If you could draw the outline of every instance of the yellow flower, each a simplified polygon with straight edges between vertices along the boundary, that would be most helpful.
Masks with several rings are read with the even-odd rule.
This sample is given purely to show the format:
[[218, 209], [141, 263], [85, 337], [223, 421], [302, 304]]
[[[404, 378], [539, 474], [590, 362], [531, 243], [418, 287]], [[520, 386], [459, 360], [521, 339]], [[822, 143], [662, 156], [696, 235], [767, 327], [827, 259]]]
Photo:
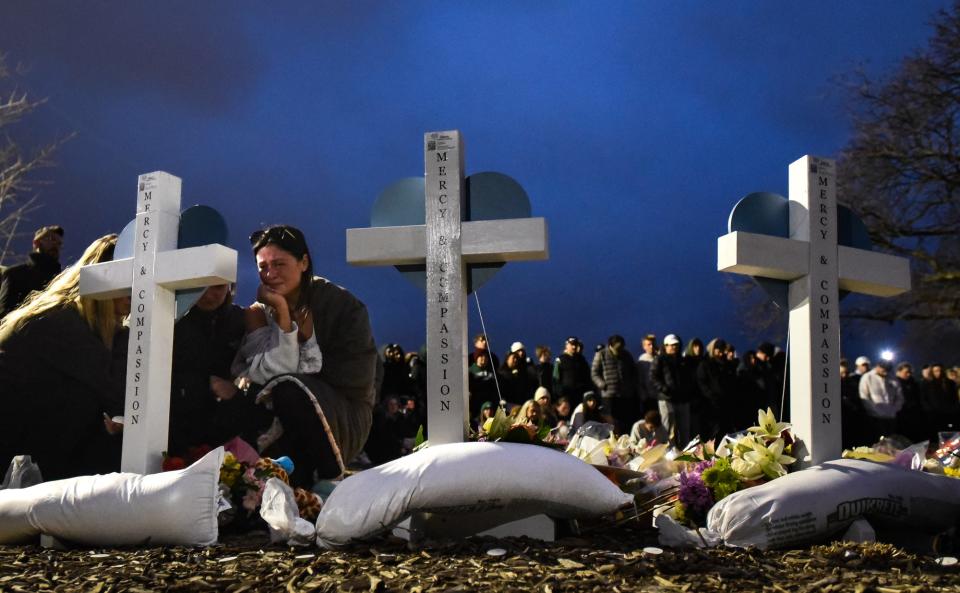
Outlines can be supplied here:
[[842, 458], [849, 459], [861, 459], [885, 463], [893, 462], [894, 457], [877, 451], [870, 447], [862, 446], [860, 447], [856, 447], [852, 450], [848, 449], [842, 452]]
[[224, 458], [220, 473], [220, 481], [229, 487], [233, 487], [243, 470], [241, 465], [233, 454], [227, 451]]
[[753, 426], [748, 429], [749, 432], [771, 437], [779, 437], [783, 431], [789, 429], [791, 425], [785, 422], [777, 422], [772, 410], [769, 406], [766, 412], [758, 409], [758, 426]]

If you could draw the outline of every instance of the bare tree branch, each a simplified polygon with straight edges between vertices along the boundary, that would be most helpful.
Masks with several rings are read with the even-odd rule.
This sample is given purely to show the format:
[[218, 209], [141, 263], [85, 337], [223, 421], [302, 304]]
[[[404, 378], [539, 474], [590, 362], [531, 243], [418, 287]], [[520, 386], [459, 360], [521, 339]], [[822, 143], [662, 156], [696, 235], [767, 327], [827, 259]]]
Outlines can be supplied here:
[[11, 247], [23, 220], [29, 212], [38, 207], [37, 189], [45, 183], [36, 174], [39, 170], [53, 165], [52, 156], [61, 145], [74, 136], [68, 136], [28, 152], [8, 133], [11, 125], [23, 119], [45, 103], [44, 99], [33, 99], [27, 93], [16, 88], [5, 55], [0, 54], [0, 137], [0, 213], [0, 264], [10, 263], [10, 259], [16, 255], [11, 252]]
[[934, 21], [934, 34], [926, 48], [905, 59], [897, 70], [885, 79], [875, 80], [858, 71], [845, 82], [852, 98], [853, 137], [839, 157], [839, 199], [861, 216], [877, 248], [911, 258], [915, 290], [892, 301], [876, 301], [844, 315], [852, 318], [883, 321], [905, 320], [910, 321], [960, 319], [960, 243], [957, 239], [960, 226], [960, 61], [960, 0], [949, 10], [939, 12]]

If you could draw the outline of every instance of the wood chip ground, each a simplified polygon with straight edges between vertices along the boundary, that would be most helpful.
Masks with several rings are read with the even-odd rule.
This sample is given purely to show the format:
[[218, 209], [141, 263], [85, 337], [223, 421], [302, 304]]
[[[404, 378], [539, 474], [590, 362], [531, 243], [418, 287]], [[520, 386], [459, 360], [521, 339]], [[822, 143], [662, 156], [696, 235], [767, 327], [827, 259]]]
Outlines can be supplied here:
[[[448, 593], [473, 591], [489, 593], [580, 591], [610, 593], [641, 591], [678, 593], [695, 592], [850, 592], [855, 593], [960, 592], [960, 569], [937, 565], [934, 555], [916, 555], [887, 544], [835, 544], [798, 550], [765, 552], [722, 548], [707, 550], [665, 550], [658, 556], [643, 552], [644, 547], [657, 545], [655, 532], [613, 529], [605, 534], [546, 543], [520, 538], [500, 539], [478, 538], [414, 549], [401, 540], [386, 540], [341, 551], [271, 546], [263, 532], [228, 537], [222, 544], [207, 548], [75, 549], [62, 552], [33, 546], [0, 546], [0, 592], [90, 591], [95, 593], [164, 591], [291, 592], [395, 592]], [[506, 552], [501, 555], [487, 553], [497, 548]]]

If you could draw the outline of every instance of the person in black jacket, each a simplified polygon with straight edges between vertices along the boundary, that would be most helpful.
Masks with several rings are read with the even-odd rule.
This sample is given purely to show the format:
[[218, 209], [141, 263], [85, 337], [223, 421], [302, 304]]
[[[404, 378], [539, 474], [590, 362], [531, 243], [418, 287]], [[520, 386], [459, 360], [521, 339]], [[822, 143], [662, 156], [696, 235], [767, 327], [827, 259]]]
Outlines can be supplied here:
[[870, 424], [859, 393], [860, 374], [850, 373], [848, 359], [842, 358], [839, 365], [841, 400], [841, 419], [842, 445], [844, 449], [851, 449], [857, 446], [867, 446], [872, 444]]
[[495, 372], [489, 359], [489, 353], [483, 350], [478, 352], [476, 357], [468, 369], [469, 403], [470, 417], [473, 418], [480, 414], [483, 404], [500, 400], [497, 389]]
[[33, 249], [27, 262], [10, 267], [3, 271], [0, 281], [0, 319], [18, 307], [31, 291], [41, 291], [61, 270], [59, 258], [63, 242], [64, 231], [62, 227], [53, 225], [40, 228], [35, 233], [33, 241]]
[[374, 410], [372, 427], [364, 449], [375, 466], [399, 458], [403, 453], [404, 425], [404, 418], [401, 412], [398, 398], [394, 396], [387, 396]]
[[524, 362], [522, 349], [509, 353], [498, 372], [500, 388], [502, 398], [510, 404], [517, 406], [532, 398], [537, 386], [537, 377], [533, 367]]
[[706, 347], [707, 357], [701, 360], [696, 371], [698, 384], [703, 406], [698, 422], [700, 429], [700, 435], [703, 440], [718, 439], [737, 428], [733, 423], [736, 416], [737, 379], [731, 364], [726, 359], [726, 341], [717, 338], [710, 341]]
[[553, 383], [560, 397], [566, 398], [572, 407], [579, 405], [582, 401], [583, 394], [593, 389], [590, 366], [582, 354], [582, 343], [575, 335], [566, 339], [564, 346], [564, 352], [555, 360], [553, 372]]
[[120, 463], [120, 425], [110, 419], [123, 414], [126, 334], [121, 328], [121, 319], [129, 313], [130, 297], [99, 301], [78, 295], [80, 267], [112, 260], [117, 235], [106, 235], [89, 246], [78, 262], [56, 277], [43, 292], [35, 293], [0, 322], [0, 442], [0, 467], [5, 469], [14, 455], [30, 455], [38, 465], [45, 481], [75, 476], [118, 471]]
[[667, 428], [673, 443], [682, 446], [689, 442], [691, 435], [690, 401], [695, 388], [695, 374], [684, 364], [680, 354], [681, 342], [678, 336], [669, 333], [663, 340], [663, 352], [655, 358], [651, 368], [651, 382], [657, 392], [659, 408], [663, 424]]
[[957, 418], [960, 414], [960, 405], [958, 405], [957, 388], [956, 384], [947, 377], [942, 363], [935, 362], [930, 365], [930, 378], [923, 381], [920, 386], [921, 404], [927, 419], [927, 431], [931, 442], [938, 442], [938, 431], [955, 431], [960, 423]]
[[545, 345], [538, 345], [535, 349], [535, 353], [537, 360], [536, 368], [538, 377], [538, 385], [545, 388], [552, 393], [554, 392], [553, 378], [553, 366], [552, 353], [549, 347]]
[[908, 362], [900, 362], [896, 368], [896, 380], [900, 385], [904, 400], [903, 406], [897, 415], [897, 422], [898, 432], [909, 438], [914, 443], [922, 441], [928, 437], [921, 399], [920, 385], [913, 376], [912, 365]]
[[250, 400], [239, 397], [230, 369], [245, 330], [243, 309], [232, 302], [229, 284], [208, 287], [194, 306], [175, 324], [172, 366], [168, 451], [171, 456], [187, 456], [189, 448], [204, 445], [214, 447], [238, 435], [242, 435], [251, 441], [253, 434], [247, 434], [255, 408]]
[[405, 360], [405, 355], [402, 347], [397, 344], [388, 344], [383, 351], [383, 380], [380, 387], [380, 400], [385, 401], [387, 397], [394, 396], [401, 398], [408, 398], [414, 395], [414, 390], [410, 374], [410, 369]]

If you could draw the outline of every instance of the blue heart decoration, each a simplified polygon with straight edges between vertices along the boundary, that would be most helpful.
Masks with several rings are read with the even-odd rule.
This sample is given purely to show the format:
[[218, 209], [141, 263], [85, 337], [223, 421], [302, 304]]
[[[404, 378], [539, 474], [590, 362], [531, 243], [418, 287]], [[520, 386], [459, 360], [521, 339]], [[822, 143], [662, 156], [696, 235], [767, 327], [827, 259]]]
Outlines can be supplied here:
[[[481, 172], [469, 176], [465, 179], [466, 201], [463, 217], [463, 221], [493, 220], [530, 217], [531, 209], [528, 196], [518, 182], [504, 174], [493, 172]], [[371, 215], [371, 227], [418, 225], [425, 225], [425, 182], [423, 177], [412, 177], [398, 180], [381, 192], [374, 204]], [[468, 293], [479, 288], [492, 278], [505, 264], [499, 263], [468, 264]], [[426, 291], [426, 278], [425, 265], [394, 266], [412, 284]]]
[[[218, 243], [224, 245], [228, 243], [228, 230], [225, 220], [219, 212], [208, 206], [194, 205], [181, 212], [177, 248], [186, 248]], [[135, 238], [135, 219], [126, 225], [120, 234], [115, 249], [114, 259], [133, 257]], [[199, 299], [206, 289], [202, 288], [176, 290], [176, 320], [182, 318]]]
[[[739, 231], [783, 237], [789, 237], [789, 200], [781, 195], [765, 192], [755, 192], [744, 197], [733, 207], [728, 220], [728, 232]], [[861, 249], [870, 250], [872, 246], [866, 227], [860, 219], [846, 206], [838, 205], [838, 244]], [[765, 278], [752, 277], [754, 281], [765, 290], [778, 307], [784, 309], [788, 308], [788, 281]], [[840, 291], [840, 299], [846, 296], [847, 291]]]

